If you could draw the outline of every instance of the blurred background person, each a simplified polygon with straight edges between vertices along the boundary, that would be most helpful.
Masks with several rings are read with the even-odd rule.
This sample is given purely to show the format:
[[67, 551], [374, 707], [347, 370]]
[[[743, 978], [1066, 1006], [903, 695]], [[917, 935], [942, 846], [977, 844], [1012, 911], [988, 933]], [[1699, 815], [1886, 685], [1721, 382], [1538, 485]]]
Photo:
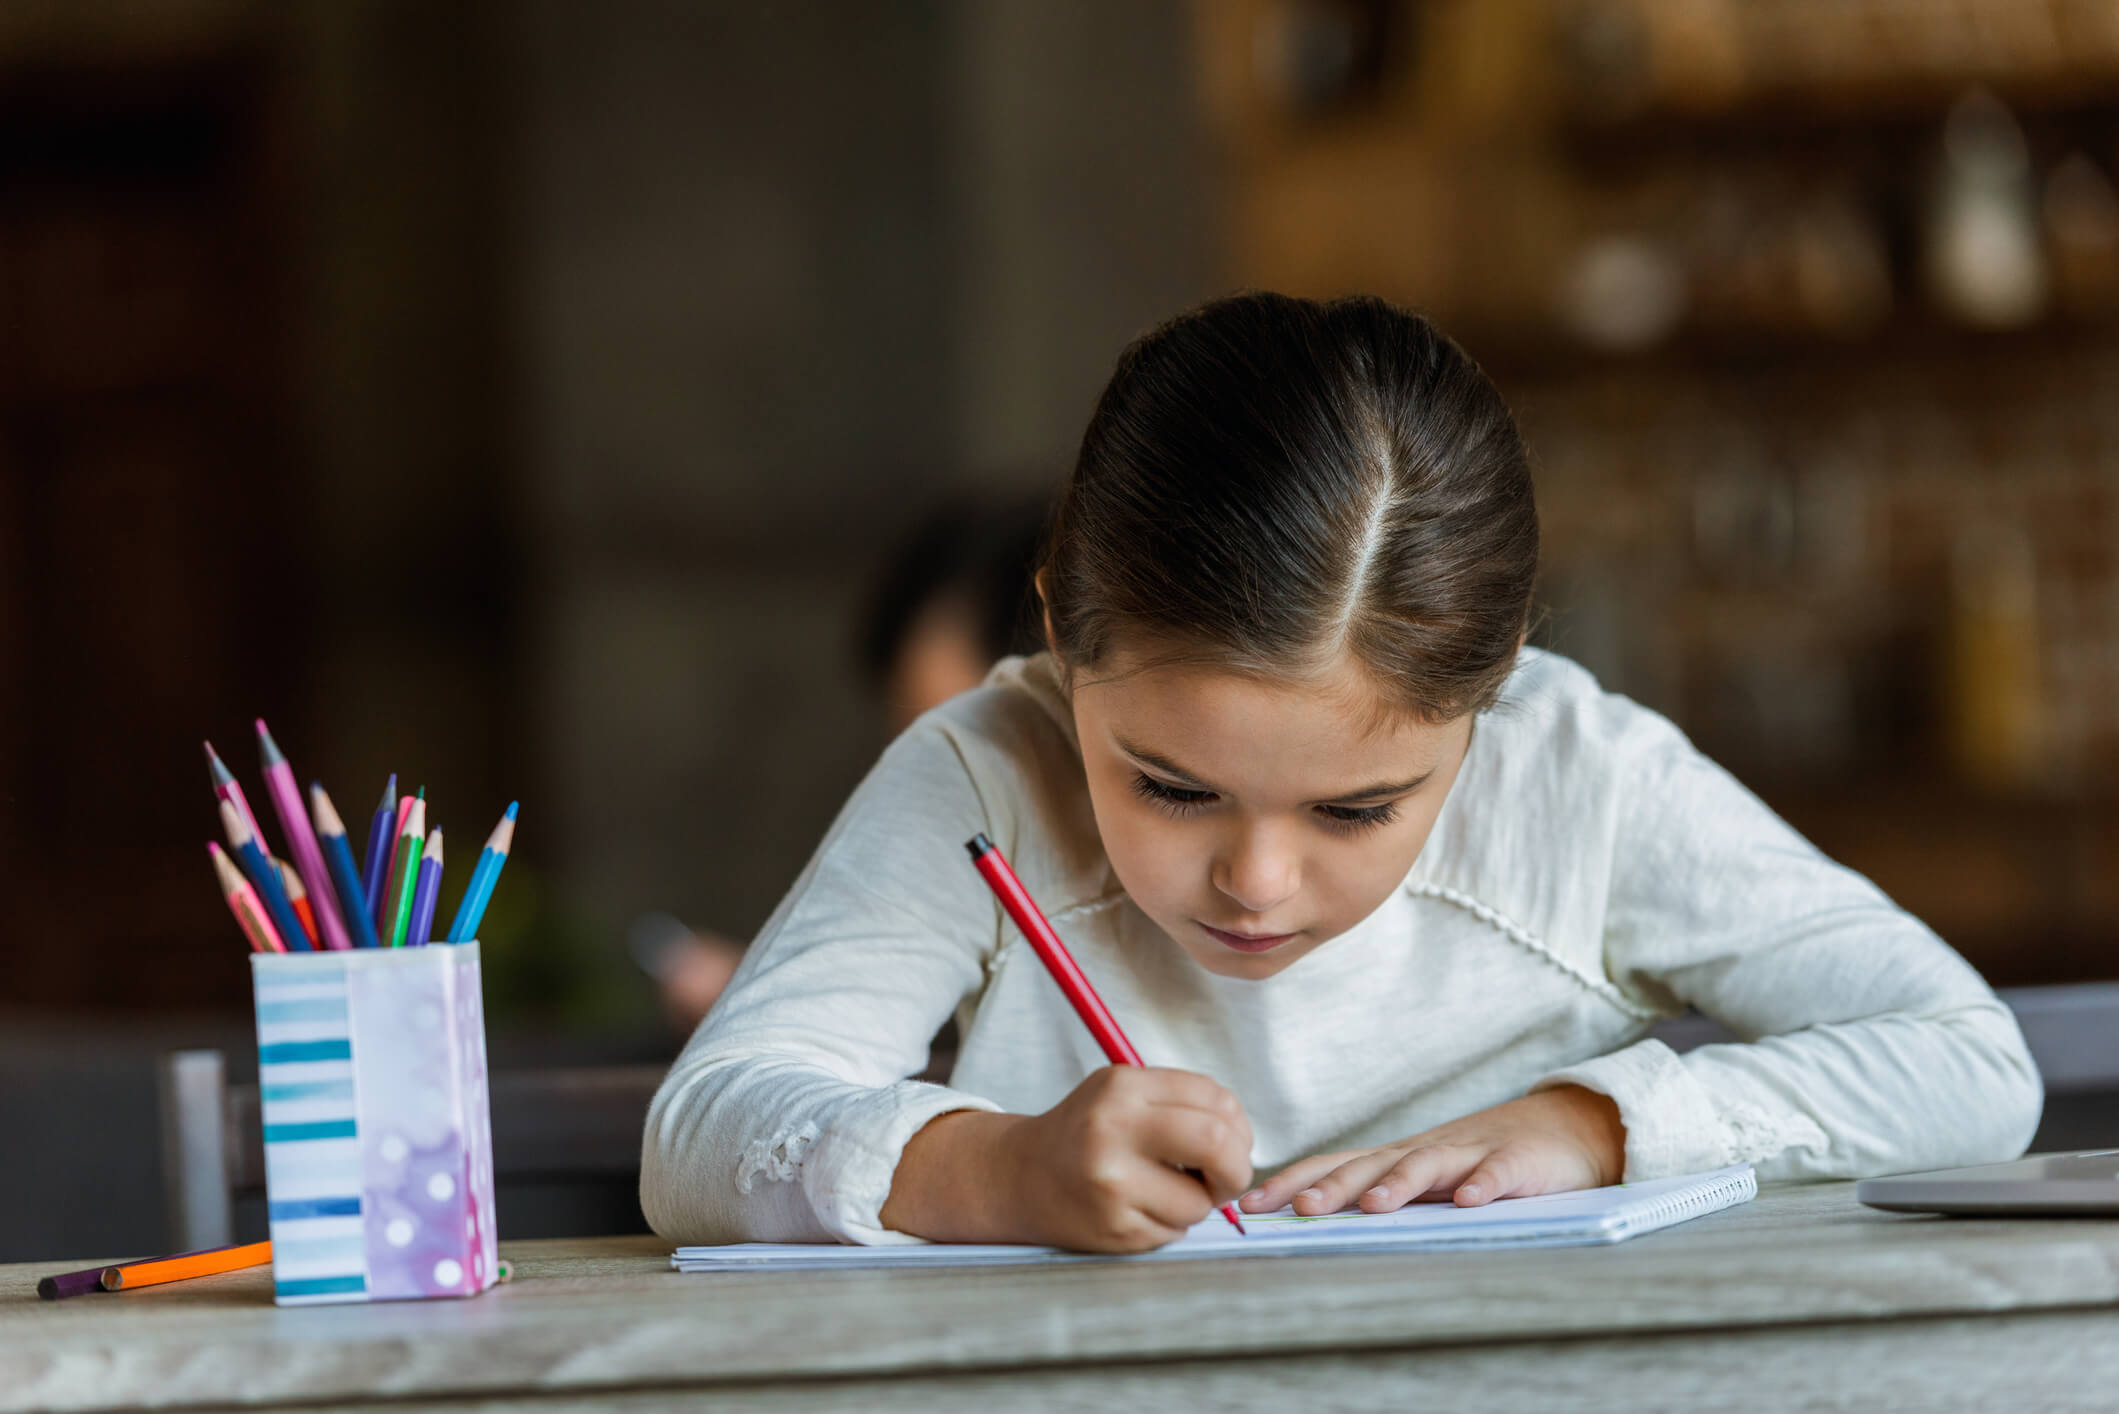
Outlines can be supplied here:
[[[1004, 502], [958, 497], [932, 511], [894, 548], [862, 611], [854, 646], [866, 686], [880, 712], [887, 737], [894, 737], [926, 710], [980, 684], [993, 664], [1006, 655], [1036, 652], [1041, 646], [1031, 579], [1050, 504], [1039, 498]], [[687, 1036], [722, 992], [742, 957], [743, 944], [721, 933], [690, 927], [668, 913], [649, 913], [632, 920], [626, 936], [631, 955], [656, 983], [664, 1016], [676, 1033]]]

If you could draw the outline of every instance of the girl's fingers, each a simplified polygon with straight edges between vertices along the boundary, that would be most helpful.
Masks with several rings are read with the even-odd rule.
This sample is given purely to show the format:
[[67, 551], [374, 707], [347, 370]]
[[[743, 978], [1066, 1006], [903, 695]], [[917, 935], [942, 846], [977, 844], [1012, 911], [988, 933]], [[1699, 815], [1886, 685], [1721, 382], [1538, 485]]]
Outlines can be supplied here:
[[1459, 1146], [1436, 1145], [1415, 1150], [1404, 1155], [1359, 1196], [1358, 1203], [1365, 1212], [1378, 1213], [1394, 1211], [1406, 1204], [1438, 1191], [1446, 1195], [1480, 1159], [1483, 1151]]
[[1241, 1207], [1248, 1212], [1269, 1212], [1287, 1204], [1294, 1193], [1310, 1186], [1312, 1182], [1355, 1156], [1356, 1151], [1341, 1151], [1333, 1153], [1311, 1156], [1291, 1164], [1267, 1182], [1243, 1196], [1239, 1201]]
[[1452, 1196], [1458, 1206], [1480, 1206], [1500, 1198], [1514, 1196], [1527, 1191], [1538, 1191], [1531, 1181], [1534, 1177], [1532, 1166], [1516, 1149], [1502, 1148], [1490, 1153], [1456, 1188]]
[[1188, 1107], [1169, 1106], [1159, 1110], [1155, 1125], [1142, 1136], [1142, 1154], [1175, 1168], [1196, 1170], [1203, 1178], [1208, 1194], [1220, 1203], [1244, 1191], [1251, 1181], [1248, 1126], [1216, 1114]]
[[1401, 1150], [1370, 1150], [1356, 1154], [1293, 1196], [1292, 1202], [1296, 1212], [1303, 1216], [1314, 1216], [1338, 1211], [1346, 1207], [1401, 1159]]
[[1133, 1208], [1137, 1216], [1156, 1229], [1153, 1245], [1160, 1246], [1181, 1236], [1193, 1225], [1212, 1213], [1214, 1204], [1196, 1179], [1165, 1164], [1151, 1164], [1130, 1189]]
[[1197, 1073], [1167, 1068], [1150, 1067], [1139, 1070], [1144, 1098], [1148, 1104], [1198, 1108], [1233, 1120], [1243, 1118], [1242, 1106], [1233, 1093], [1210, 1078]]

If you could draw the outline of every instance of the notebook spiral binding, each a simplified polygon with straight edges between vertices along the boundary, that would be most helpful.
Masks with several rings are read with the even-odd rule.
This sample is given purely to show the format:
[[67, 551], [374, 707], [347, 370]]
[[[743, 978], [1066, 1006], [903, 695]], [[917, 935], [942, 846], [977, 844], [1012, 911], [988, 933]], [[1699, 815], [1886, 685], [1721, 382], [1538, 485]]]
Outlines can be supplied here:
[[1663, 1197], [1644, 1207], [1628, 1211], [1620, 1225], [1619, 1236], [1624, 1237], [1689, 1220], [1738, 1203], [1748, 1201], [1757, 1195], [1756, 1172], [1748, 1166], [1711, 1185]]

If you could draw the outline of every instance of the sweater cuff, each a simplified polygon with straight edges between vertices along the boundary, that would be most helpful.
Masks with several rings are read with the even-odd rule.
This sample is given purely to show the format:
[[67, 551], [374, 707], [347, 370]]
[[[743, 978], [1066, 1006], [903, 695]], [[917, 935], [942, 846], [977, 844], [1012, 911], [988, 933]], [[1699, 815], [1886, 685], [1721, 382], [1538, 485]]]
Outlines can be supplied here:
[[926, 1240], [883, 1227], [880, 1216], [904, 1148], [914, 1134], [938, 1115], [959, 1110], [999, 1111], [999, 1106], [982, 1098], [942, 1086], [907, 1080], [830, 1105], [813, 1130], [808, 1154], [797, 1156], [803, 1189], [820, 1224], [841, 1242], [869, 1245], [915, 1244]]
[[1626, 1129], [1624, 1181], [1631, 1182], [1709, 1171], [1729, 1164], [1730, 1136], [1711, 1098], [1674, 1052], [1660, 1040], [1646, 1039], [1625, 1048], [1546, 1075], [1531, 1087], [1532, 1092], [1571, 1084], [1608, 1096], [1616, 1105]]

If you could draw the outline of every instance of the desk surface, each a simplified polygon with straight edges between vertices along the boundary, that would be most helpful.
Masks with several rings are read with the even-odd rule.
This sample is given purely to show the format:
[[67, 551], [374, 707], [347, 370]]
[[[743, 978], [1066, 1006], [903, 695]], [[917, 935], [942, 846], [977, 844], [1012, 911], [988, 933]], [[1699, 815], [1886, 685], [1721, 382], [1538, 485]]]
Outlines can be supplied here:
[[[279, 1309], [271, 1305], [269, 1267], [128, 1293], [39, 1302], [35, 1278], [94, 1260], [0, 1267], [0, 1411], [305, 1402], [344, 1408], [376, 1401], [477, 1401], [477, 1408], [617, 1408], [713, 1387], [743, 1408], [938, 1407], [936, 1390], [963, 1390], [971, 1407], [1006, 1403], [1009, 1378], [1055, 1402], [1066, 1382], [1095, 1369], [1136, 1385], [1178, 1360], [1193, 1393], [1216, 1372], [1242, 1374], [1227, 1404], [1289, 1407], [1274, 1378], [1386, 1378], [1398, 1399], [1414, 1376], [1433, 1381], [1452, 1368], [1494, 1392], [1476, 1362], [1536, 1350], [1641, 1363], [1638, 1341], [1661, 1341], [1656, 1379], [1668, 1378], [1698, 1342], [1742, 1335], [1794, 1342], [1775, 1358], [1798, 1365], [1890, 1360], [1926, 1367], [1938, 1393], [1978, 1394], [1937, 1355], [1972, 1349], [1980, 1332], [2006, 1330], [2029, 1375], [2055, 1379], [2058, 1356], [2098, 1332], [2107, 1350], [2068, 1368], [2108, 1398], [2119, 1355], [2119, 1314], [2081, 1310], [2119, 1303], [2119, 1220], [1954, 1220], [1875, 1213], [1854, 1203], [1851, 1183], [1768, 1189], [1753, 1203], [1612, 1247], [1420, 1255], [1367, 1255], [997, 1270], [681, 1275], [667, 1269], [668, 1245], [653, 1236], [502, 1244], [516, 1278], [474, 1300]], [[1865, 1353], [1859, 1331], [1906, 1348]], [[1081, 1391], [1083, 1408], [1110, 1394], [1110, 1384]]]

